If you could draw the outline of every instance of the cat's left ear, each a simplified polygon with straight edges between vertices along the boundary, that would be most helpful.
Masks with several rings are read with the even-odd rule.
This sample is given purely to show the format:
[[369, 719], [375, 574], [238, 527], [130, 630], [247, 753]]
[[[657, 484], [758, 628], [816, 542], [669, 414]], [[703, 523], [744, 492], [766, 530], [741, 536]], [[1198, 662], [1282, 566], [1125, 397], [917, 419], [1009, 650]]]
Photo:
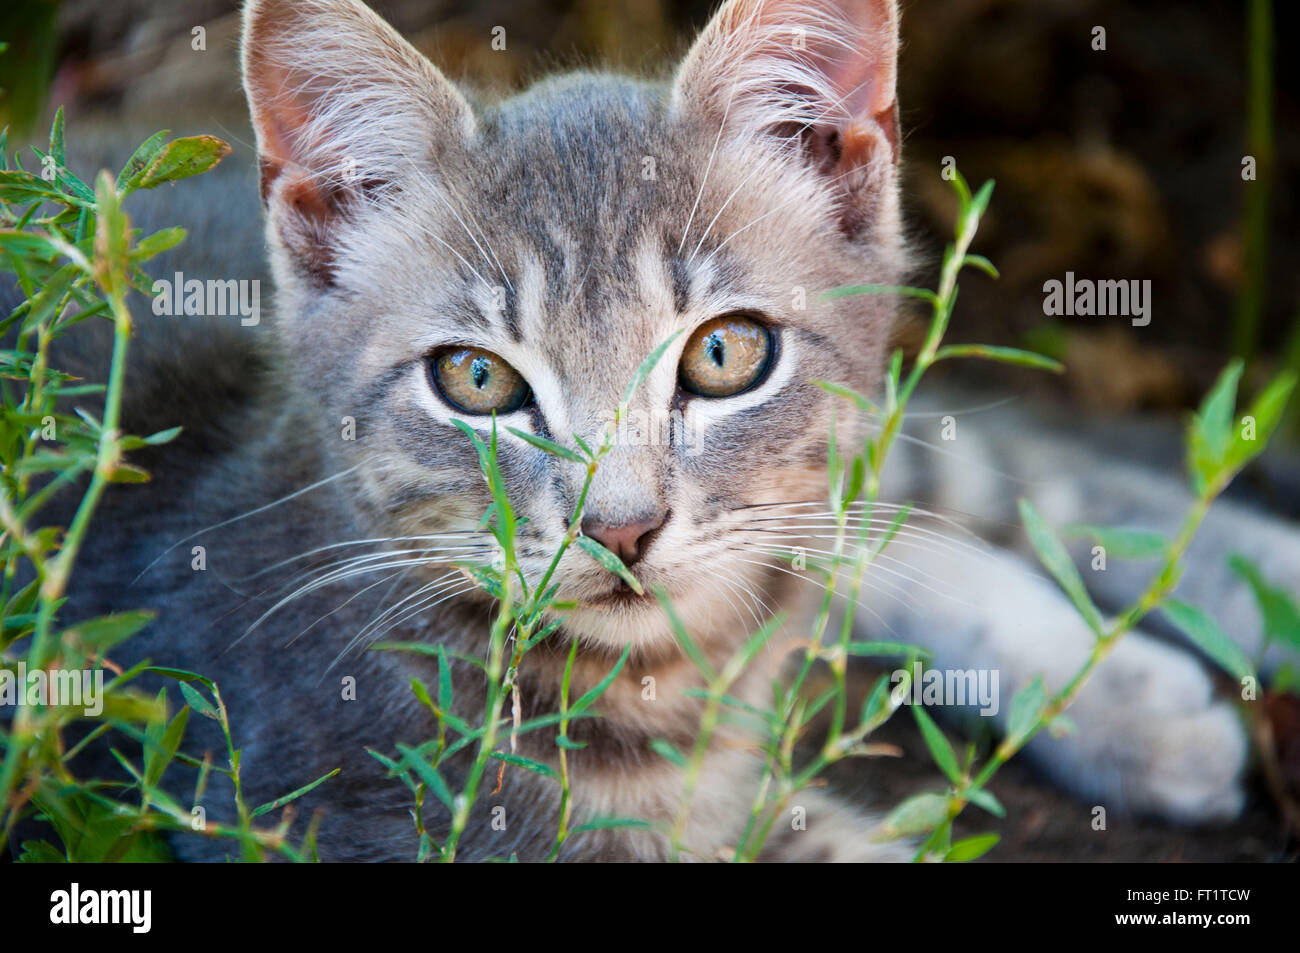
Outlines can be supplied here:
[[244, 9], [242, 48], [243, 79], [258, 144], [262, 192], [274, 234], [299, 272], [327, 283], [333, 270], [333, 248], [339, 227], [355, 204], [400, 185], [406, 178], [430, 166], [440, 150], [457, 149], [473, 137], [477, 121], [462, 94], [434, 66], [360, 0], [249, 0]]
[[723, 134], [787, 147], [801, 160], [851, 192], [891, 176], [898, 159], [899, 141], [897, 96], [898, 14], [896, 0], [728, 0], [701, 34], [679, 70], [673, 90], [674, 109], [693, 114]]

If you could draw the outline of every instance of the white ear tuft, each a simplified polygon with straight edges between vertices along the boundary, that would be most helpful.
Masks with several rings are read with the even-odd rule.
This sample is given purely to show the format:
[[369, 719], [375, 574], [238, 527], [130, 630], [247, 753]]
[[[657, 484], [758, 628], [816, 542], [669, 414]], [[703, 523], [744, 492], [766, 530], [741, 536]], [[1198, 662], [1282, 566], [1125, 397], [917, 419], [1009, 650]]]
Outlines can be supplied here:
[[697, 116], [734, 137], [781, 146], [849, 187], [879, 180], [898, 159], [896, 79], [898, 46], [898, 17], [896, 0], [728, 0], [707, 26], [680, 68], [673, 91], [674, 109]]
[[257, 137], [263, 197], [293, 258], [317, 279], [330, 274], [329, 232], [350, 203], [392, 188], [447, 143], [469, 140], [476, 124], [469, 105], [451, 83], [379, 17], [357, 0], [250, 0], [244, 11], [242, 50], [244, 84]]

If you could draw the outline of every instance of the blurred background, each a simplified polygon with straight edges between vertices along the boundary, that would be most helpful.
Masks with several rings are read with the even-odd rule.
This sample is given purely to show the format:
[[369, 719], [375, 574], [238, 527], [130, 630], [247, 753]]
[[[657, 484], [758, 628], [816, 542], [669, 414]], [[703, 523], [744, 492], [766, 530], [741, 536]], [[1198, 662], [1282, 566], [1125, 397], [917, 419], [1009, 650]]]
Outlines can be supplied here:
[[[954, 204], [940, 172], [949, 156], [972, 183], [996, 178], [998, 189], [975, 248], [1001, 268], [1001, 281], [966, 274], [951, 339], [1029, 347], [1063, 359], [1070, 371], [1062, 377], [999, 367], [992, 373], [1005, 388], [1082, 420], [1101, 421], [1136, 413], [1173, 420], [1195, 404], [1231, 355], [1248, 359], [1246, 392], [1283, 367], [1300, 368], [1300, 152], [1300, 65], [1278, 47], [1300, 34], [1300, 3], [1284, 0], [906, 0], [900, 73], [907, 222], [918, 255], [918, 284], [932, 284], [942, 246], [952, 233]], [[125, 151], [154, 129], [218, 134], [236, 147], [233, 160], [251, 164], [252, 140], [238, 78], [238, 3], [231, 0], [5, 0], [0, 15], [0, 123], [11, 126], [11, 144], [44, 135], [57, 104], [66, 108], [69, 142], [82, 130], [121, 127]], [[487, 92], [510, 92], [555, 69], [603, 65], [665, 76], [715, 7], [715, 0], [371, 0], [371, 4], [451, 77]], [[1282, 832], [1275, 812], [1259, 799], [1242, 821], [1220, 831], [1178, 831], [1150, 822], [1125, 822], [1121, 837], [1093, 838], [1060, 793], [1046, 789], [1030, 768], [1014, 762], [1001, 776], [996, 793], [1008, 808], [1001, 859], [1238, 860], [1279, 857]], [[1143, 328], [1117, 317], [1045, 317], [1043, 283], [1069, 271], [1082, 278], [1152, 280], [1152, 321]], [[883, 794], [861, 770], [837, 781], [887, 805], [935, 781], [911, 724], [893, 720], [891, 740], [907, 753]], [[1256, 489], [1276, 511], [1300, 519], [1300, 479]], [[1300, 706], [1277, 731], [1294, 743], [1279, 757], [1300, 776]], [[986, 385], [991, 366], [953, 361], [942, 373]], [[492, 50], [492, 29], [506, 27], [506, 51]], [[1294, 411], [1287, 431], [1293, 443], [1300, 428]], [[1253, 178], [1243, 178], [1244, 158], [1252, 157]]]

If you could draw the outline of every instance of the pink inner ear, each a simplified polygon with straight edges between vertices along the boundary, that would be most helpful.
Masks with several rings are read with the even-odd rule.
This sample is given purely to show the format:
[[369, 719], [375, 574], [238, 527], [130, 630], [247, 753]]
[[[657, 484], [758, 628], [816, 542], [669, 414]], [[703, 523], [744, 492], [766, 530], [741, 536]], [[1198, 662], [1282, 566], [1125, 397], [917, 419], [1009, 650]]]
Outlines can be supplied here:
[[[311, 112], [292, 95], [283, 93], [266, 97], [263, 107], [256, 111], [254, 121], [259, 134], [260, 154], [259, 164], [261, 197], [264, 203], [268, 202], [275, 183], [284, 175], [292, 178], [284, 186], [282, 198], [298, 213], [310, 220], [321, 221], [337, 211], [339, 187], [334, 177], [321, 167], [321, 155], [312, 155], [311, 144], [304, 142], [304, 135], [315, 134], [311, 127]], [[265, 77], [257, 81], [265, 84]]]
[[310, 118], [309, 111], [296, 101], [292, 94], [284, 92], [287, 78], [282, 72], [272, 70], [263, 63], [254, 75], [249, 77], [250, 83], [264, 92], [254, 100], [253, 119], [258, 134], [262, 181], [261, 186], [263, 200], [267, 199], [274, 180], [288, 168], [304, 165], [299, 139]]
[[[724, 85], [726, 75], [741, 76], [752, 89], [754, 81], [768, 72], [778, 84], [788, 75], [806, 74], [828, 125], [835, 125], [849, 153], [858, 153], [871, 141], [879, 144], [881, 135], [869, 136], [855, 126], [873, 127], [896, 149], [896, 103], [897, 13], [895, 0], [730, 0], [708, 28], [714, 39], [702, 67], [714, 90]], [[805, 84], [792, 80], [790, 90]]]
[[895, 96], [892, 80], [893, 71], [892, 51], [876, 53], [868, 51], [864, 55], [852, 56], [844, 49], [837, 47], [829, 51], [825, 72], [842, 99], [842, 105], [849, 115], [875, 120], [893, 110]]
[[827, 74], [843, 98], [842, 103], [847, 113], [855, 118], [841, 126], [842, 165], [846, 167], [866, 160], [884, 137], [895, 159], [898, 155], [899, 135], [897, 117], [897, 102], [893, 82], [894, 66], [892, 49], [882, 57], [866, 56], [853, 57], [841, 49], [837, 49], [839, 62], [832, 63]]

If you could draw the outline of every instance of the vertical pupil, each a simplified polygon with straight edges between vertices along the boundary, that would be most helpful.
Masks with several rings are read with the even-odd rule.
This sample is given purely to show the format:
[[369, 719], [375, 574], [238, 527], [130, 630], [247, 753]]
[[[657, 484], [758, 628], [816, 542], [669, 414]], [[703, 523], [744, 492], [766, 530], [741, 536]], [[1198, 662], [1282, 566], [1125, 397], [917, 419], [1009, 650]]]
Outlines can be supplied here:
[[473, 359], [471, 363], [470, 370], [471, 379], [476, 389], [482, 389], [489, 376], [490, 370], [490, 363], [487, 358], [480, 356]]
[[718, 367], [722, 367], [725, 360], [725, 349], [720, 334], [716, 332], [710, 334], [705, 343], [706, 352]]

